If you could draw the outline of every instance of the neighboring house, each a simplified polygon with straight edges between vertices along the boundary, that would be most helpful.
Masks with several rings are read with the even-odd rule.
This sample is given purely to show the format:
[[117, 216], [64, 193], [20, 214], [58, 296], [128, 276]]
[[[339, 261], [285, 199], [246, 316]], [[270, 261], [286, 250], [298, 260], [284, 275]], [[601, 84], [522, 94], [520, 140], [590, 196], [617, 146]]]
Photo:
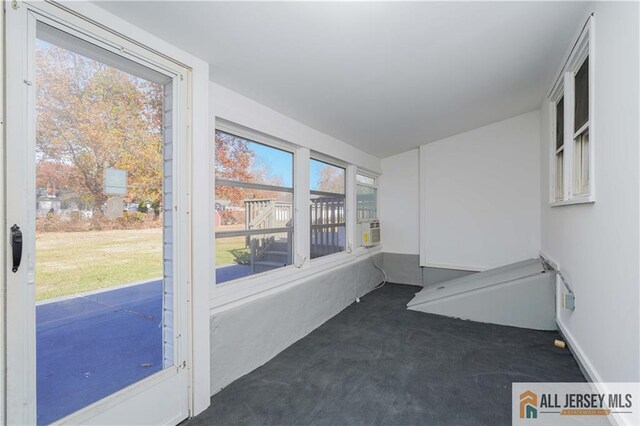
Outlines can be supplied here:
[[36, 214], [46, 214], [52, 212], [59, 212], [62, 208], [62, 202], [59, 190], [52, 194], [45, 189], [38, 189], [36, 192]]
[[230, 207], [231, 202], [229, 200], [218, 199], [215, 203], [215, 210], [218, 211], [223, 211], [229, 209]]

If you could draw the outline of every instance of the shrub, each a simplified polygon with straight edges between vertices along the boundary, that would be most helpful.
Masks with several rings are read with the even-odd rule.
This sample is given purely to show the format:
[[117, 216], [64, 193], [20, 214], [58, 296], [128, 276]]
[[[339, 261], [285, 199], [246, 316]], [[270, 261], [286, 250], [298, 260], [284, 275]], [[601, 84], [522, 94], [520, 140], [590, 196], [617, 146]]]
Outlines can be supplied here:
[[224, 210], [219, 212], [221, 217], [221, 225], [233, 225], [238, 224], [243, 222], [244, 218], [244, 211], [238, 211]]

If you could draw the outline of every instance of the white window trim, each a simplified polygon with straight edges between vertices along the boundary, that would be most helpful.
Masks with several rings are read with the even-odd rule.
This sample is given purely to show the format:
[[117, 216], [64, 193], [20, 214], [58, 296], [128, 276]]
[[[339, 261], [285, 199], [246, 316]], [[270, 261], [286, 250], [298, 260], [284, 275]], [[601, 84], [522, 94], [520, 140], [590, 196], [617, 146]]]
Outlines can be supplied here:
[[371, 172], [365, 171], [361, 169], [357, 169], [356, 171], [356, 175], [359, 175], [374, 179], [374, 184], [369, 184], [361, 182], [356, 181], [356, 185], [367, 187], [375, 189], [378, 189], [379, 185], [379, 175]]
[[[225, 289], [233, 285], [234, 287], [241, 286], [243, 282], [249, 282], [255, 278], [259, 279], [274, 274], [279, 271], [293, 268], [298, 263], [298, 241], [296, 237], [299, 233], [297, 227], [299, 218], [297, 213], [298, 207], [296, 201], [302, 197], [297, 193], [298, 189], [296, 186], [296, 171], [299, 167], [298, 154], [299, 152], [293, 144], [281, 140], [224, 120], [216, 118], [215, 131], [220, 131], [243, 138], [249, 141], [254, 142], [285, 151], [293, 154], [293, 172], [292, 191], [294, 208], [293, 249], [292, 264], [272, 271], [267, 271], [236, 279], [217, 284], [216, 279], [216, 272], [217, 266], [214, 259], [214, 275], [213, 277], [215, 289], [223, 293], [235, 293]], [[215, 199], [215, 183], [216, 181], [214, 172], [214, 201]], [[215, 234], [218, 230], [214, 230], [214, 245], [217, 238]]]
[[346, 193], [345, 207], [346, 211], [346, 250], [345, 254], [351, 254], [354, 250], [355, 245], [358, 240], [356, 235], [357, 231], [357, 225], [356, 221], [357, 215], [357, 198], [356, 178], [357, 168], [355, 165], [348, 165], [346, 172], [346, 185], [345, 189]]
[[310, 158], [325, 163], [342, 168], [347, 169], [350, 164], [334, 157], [315, 151], [310, 151]]
[[[217, 117], [215, 118], [215, 130], [219, 130], [226, 133], [244, 138], [248, 140], [289, 152], [295, 155], [297, 147], [296, 145], [278, 138], [262, 133]], [[295, 179], [294, 181], [294, 187], [295, 185]]]
[[[334, 269], [359, 260], [363, 257], [382, 251], [379, 246], [371, 248], [353, 247], [356, 240], [356, 173], [378, 178], [369, 172], [362, 172], [356, 166], [335, 158], [254, 130], [232, 122], [216, 117], [215, 129], [290, 152], [294, 153], [294, 177], [293, 181], [294, 193], [294, 219], [293, 264], [288, 266], [217, 284], [215, 280], [215, 260], [212, 288], [209, 301], [210, 313], [228, 309], [245, 303], [295, 284], [308, 277]], [[344, 168], [346, 172], [345, 192], [346, 218], [346, 246], [345, 251], [310, 260], [310, 216], [309, 212], [310, 188], [310, 162], [311, 158]]]
[[[549, 135], [550, 146], [549, 153], [549, 203], [551, 207], [579, 204], [594, 203], [596, 199], [595, 192], [595, 131], [594, 115], [595, 107], [595, 81], [594, 77], [595, 45], [594, 17], [592, 14], [588, 19], [568, 57], [559, 77], [548, 98], [550, 118]], [[589, 132], [589, 185], [587, 194], [574, 194], [574, 156], [575, 136], [583, 132], [588, 126]], [[578, 132], [574, 132], [575, 83], [575, 74], [588, 56], [589, 65], [589, 117], [587, 122]], [[562, 200], [557, 200], [555, 196], [556, 168], [556, 104], [563, 95], [564, 97], [564, 134], [563, 173], [563, 190], [564, 194]]]
[[[321, 259], [332, 258], [340, 258], [352, 252], [353, 243], [355, 235], [354, 221], [355, 215], [355, 166], [322, 153], [311, 151], [310, 156], [307, 162], [307, 168], [310, 168], [310, 160], [316, 160], [334, 166], [345, 169], [345, 232], [346, 236], [345, 245], [345, 251], [334, 253], [319, 257], [315, 259], [310, 259], [310, 240], [307, 238], [309, 246], [307, 256], [310, 260], [310, 264], [315, 265], [322, 264]], [[306, 209], [309, 225], [309, 231], [311, 226], [309, 208], [307, 203]], [[310, 186], [311, 182], [309, 180], [308, 185], [310, 197], [311, 190]], [[337, 196], [343, 194], [335, 193]], [[308, 232], [307, 237], [311, 234]]]
[[557, 104], [564, 96], [564, 110], [566, 115], [566, 109], [567, 99], [565, 95], [564, 84], [564, 79], [562, 78], [550, 96], [549, 107], [550, 138], [549, 161], [549, 204], [554, 205], [563, 202], [567, 197], [567, 191], [566, 180], [567, 170], [564, 168], [566, 163], [564, 159], [566, 156], [567, 143], [563, 132], [563, 198], [559, 201], [556, 197], [556, 170], [557, 172], [556, 160], [559, 149], [555, 147], [557, 143], [556, 139], [557, 111]]

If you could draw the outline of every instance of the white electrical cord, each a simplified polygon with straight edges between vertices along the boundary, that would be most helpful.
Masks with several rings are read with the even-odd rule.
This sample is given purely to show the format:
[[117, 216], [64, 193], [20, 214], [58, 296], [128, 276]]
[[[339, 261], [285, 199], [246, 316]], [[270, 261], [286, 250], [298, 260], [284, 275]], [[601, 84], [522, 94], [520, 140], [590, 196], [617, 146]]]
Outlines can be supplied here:
[[[562, 299], [561, 306], [565, 309], [571, 310], [575, 310], [575, 294], [571, 286], [558, 267], [545, 257], [541, 255], [539, 257], [543, 263], [543, 267], [547, 270], [554, 271], [561, 281], [563, 285], [571, 296], [573, 297], [573, 301], [571, 306], [569, 307], [566, 306], [564, 296], [565, 292], [562, 290]], [[558, 282], [556, 279], [554, 282], [555, 293], [558, 294]]]
[[303, 267], [307, 259], [307, 257], [304, 257], [301, 262], [295, 264], [294, 266], [299, 269]]
[[388, 277], [385, 271], [376, 264], [373, 257], [373, 251], [371, 254], [371, 258], [373, 266], [381, 272], [384, 276], [384, 281], [380, 284], [374, 288], [366, 292], [366, 293], [361, 296], [356, 298], [356, 302], [358, 303], [360, 302], [360, 298], [367, 294], [368, 294], [373, 291], [383, 287], [387, 282], [388, 281]]
[[381, 272], [384, 276], [384, 280], [382, 283], [371, 290], [372, 291], [376, 290], [383, 287], [387, 282], [388, 281], [388, 277], [385, 271], [376, 264], [374, 259], [373, 256], [373, 251], [371, 254], [371, 258], [373, 266]]

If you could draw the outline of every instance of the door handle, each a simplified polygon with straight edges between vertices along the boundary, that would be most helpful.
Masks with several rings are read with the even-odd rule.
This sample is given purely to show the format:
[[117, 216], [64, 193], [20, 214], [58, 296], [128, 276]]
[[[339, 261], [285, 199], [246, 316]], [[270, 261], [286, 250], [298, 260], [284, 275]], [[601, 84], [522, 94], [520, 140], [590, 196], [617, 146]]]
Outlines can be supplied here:
[[19, 226], [15, 224], [11, 228], [11, 244], [12, 248], [13, 260], [12, 272], [17, 272], [21, 262], [22, 254], [23, 238], [22, 233]]

